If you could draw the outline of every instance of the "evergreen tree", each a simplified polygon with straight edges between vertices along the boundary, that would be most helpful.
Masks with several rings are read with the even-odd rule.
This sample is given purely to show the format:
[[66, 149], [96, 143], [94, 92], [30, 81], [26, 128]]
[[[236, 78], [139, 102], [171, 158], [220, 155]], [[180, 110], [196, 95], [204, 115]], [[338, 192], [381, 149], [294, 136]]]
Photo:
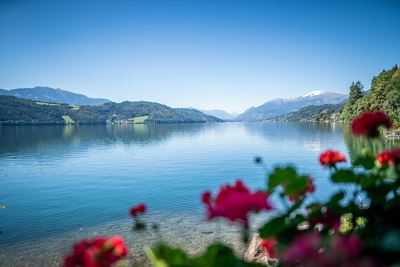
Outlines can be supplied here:
[[356, 104], [359, 100], [363, 98], [365, 94], [364, 93], [363, 88], [364, 88], [360, 81], [356, 81], [358, 82], [353, 82], [350, 87], [350, 92], [348, 101], [345, 106], [342, 115], [345, 121], [350, 121], [354, 116], [358, 115], [358, 109], [356, 108]]

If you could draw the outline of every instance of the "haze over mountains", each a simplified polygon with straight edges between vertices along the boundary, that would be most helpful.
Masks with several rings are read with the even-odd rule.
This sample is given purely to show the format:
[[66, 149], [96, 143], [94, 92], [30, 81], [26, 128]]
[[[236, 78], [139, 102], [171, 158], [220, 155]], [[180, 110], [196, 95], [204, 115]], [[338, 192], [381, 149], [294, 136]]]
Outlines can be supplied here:
[[303, 96], [287, 99], [280, 98], [271, 100], [264, 103], [264, 104], [257, 107], [253, 107], [247, 110], [243, 113], [236, 117], [235, 119], [239, 121], [262, 121], [266, 120], [283, 115], [300, 110], [302, 108], [309, 106], [316, 106], [328, 104], [338, 104], [343, 102], [347, 100], [347, 95], [335, 93], [330, 91], [314, 91]]
[[[220, 120], [231, 121], [264, 121], [276, 118], [286, 118], [288, 114], [292, 114], [304, 108], [312, 106], [333, 105], [343, 104], [347, 100], [347, 95], [328, 91], [314, 91], [299, 97], [284, 99], [282, 98], [270, 100], [257, 107], [251, 107], [241, 114], [233, 114], [220, 109], [206, 110], [191, 108], [171, 108], [161, 104], [143, 101], [138, 101], [132, 102], [126, 101], [119, 104], [110, 102], [112, 101], [102, 98], [91, 98], [84, 95], [71, 92], [64, 90], [45, 87], [37, 87], [33, 88], [23, 88], [8, 90], [0, 89], [0, 95], [14, 96], [20, 98], [51, 103], [63, 103], [74, 106], [98, 106], [107, 109], [111, 107], [115, 112], [115, 107], [124, 107], [128, 106], [132, 114], [123, 113], [122, 109], [117, 112], [124, 115], [117, 118], [121, 119], [126, 119], [137, 116], [151, 115], [150, 118], [159, 122], [171, 122], [175, 121], [180, 122], [215, 122]], [[138, 105], [134, 103], [141, 103], [140, 106], [146, 106], [146, 112], [136, 110]], [[101, 121], [110, 120], [110, 116], [106, 117], [101, 117]], [[169, 113], [166, 117], [162, 112]], [[312, 108], [314, 112], [320, 109]], [[15, 103], [28, 103], [15, 101]], [[114, 104], [108, 106], [107, 103]], [[89, 109], [94, 110], [98, 111], [99, 109]]]
[[235, 118], [238, 114], [232, 113], [230, 113], [226, 111], [219, 109], [203, 110], [205, 109], [196, 109], [198, 110], [205, 114], [219, 118], [225, 120], [234, 120]]

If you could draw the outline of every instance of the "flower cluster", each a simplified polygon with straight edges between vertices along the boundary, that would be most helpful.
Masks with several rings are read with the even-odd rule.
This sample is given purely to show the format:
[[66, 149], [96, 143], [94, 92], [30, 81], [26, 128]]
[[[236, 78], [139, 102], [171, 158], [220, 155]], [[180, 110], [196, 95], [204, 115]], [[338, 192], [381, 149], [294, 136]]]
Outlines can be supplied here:
[[371, 137], [375, 137], [379, 136], [379, 128], [383, 126], [387, 128], [392, 128], [392, 121], [390, 117], [383, 112], [379, 111], [375, 111], [373, 112], [364, 112], [352, 121], [351, 127], [353, 134], [361, 136]]
[[330, 267], [343, 266], [341, 267], [358, 266], [378, 266], [369, 259], [358, 257], [362, 247], [362, 242], [359, 237], [355, 235], [343, 236], [335, 236], [327, 238], [326, 242], [324, 242], [324, 238], [319, 232], [309, 232], [297, 237], [291, 244], [288, 249], [282, 253], [283, 266], [307, 266]]
[[323, 153], [320, 156], [319, 160], [321, 165], [327, 166], [330, 167], [335, 167], [337, 163], [344, 162], [346, 162], [346, 156], [341, 153], [337, 151], [332, 150], [328, 150]]
[[124, 244], [122, 237], [118, 236], [115, 236], [108, 238], [100, 236], [89, 240], [83, 240], [73, 246], [73, 250], [71, 254], [67, 255], [64, 262], [64, 267], [108, 267], [122, 258], [127, 256], [128, 252], [127, 248]]
[[252, 192], [246, 187], [242, 181], [237, 180], [233, 186], [229, 185], [222, 186], [214, 200], [210, 192], [203, 193], [202, 198], [203, 203], [206, 205], [207, 209], [208, 219], [210, 220], [217, 217], [223, 217], [233, 222], [240, 222], [248, 225], [248, 214], [251, 212], [258, 212], [262, 210], [271, 210], [272, 208], [268, 201], [268, 196], [265, 192], [261, 191]]

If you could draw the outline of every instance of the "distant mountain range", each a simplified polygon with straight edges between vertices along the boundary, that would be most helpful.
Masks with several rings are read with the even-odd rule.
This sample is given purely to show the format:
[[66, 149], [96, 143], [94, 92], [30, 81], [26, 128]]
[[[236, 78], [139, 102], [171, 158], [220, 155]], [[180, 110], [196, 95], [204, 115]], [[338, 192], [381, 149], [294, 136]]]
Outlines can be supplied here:
[[14, 96], [19, 98], [35, 100], [36, 101], [40, 101], [56, 103], [66, 103], [72, 105], [100, 105], [111, 101], [107, 99], [99, 98], [90, 98], [82, 94], [79, 94], [63, 90], [46, 87], [36, 87], [32, 88], [21, 88], [9, 90], [0, 89], [0, 95]]
[[217, 109], [210, 110], [196, 109], [198, 110], [205, 114], [213, 116], [227, 121], [232, 120], [236, 117], [236, 114], [233, 114], [223, 110]]
[[346, 100], [348, 96], [344, 94], [340, 94], [329, 91], [314, 91], [303, 96], [289, 99], [285, 99], [281, 98], [268, 101], [262, 105], [257, 107], [253, 107], [247, 110], [243, 113], [236, 117], [235, 120], [242, 121], [263, 121], [268, 120], [287, 114], [298, 111], [302, 108], [309, 106], [318, 106], [328, 104], [337, 104], [342, 103]]
[[118, 123], [147, 123], [152, 122], [156, 123], [207, 122], [238, 121], [260, 121], [283, 120], [307, 120], [311, 121], [326, 120], [330, 116], [340, 112], [347, 98], [347, 95], [326, 91], [314, 91], [303, 96], [294, 98], [286, 99], [281, 98], [268, 101], [259, 107], [253, 107], [238, 116], [219, 109], [209, 110], [204, 110], [192, 108], [173, 108], [157, 103], [143, 101], [114, 103], [107, 99], [99, 98], [93, 98], [63, 90], [46, 87], [37, 87], [33, 88], [23, 88], [8, 90], [0, 89], [0, 124], [64, 124], [68, 123], [87, 124]]

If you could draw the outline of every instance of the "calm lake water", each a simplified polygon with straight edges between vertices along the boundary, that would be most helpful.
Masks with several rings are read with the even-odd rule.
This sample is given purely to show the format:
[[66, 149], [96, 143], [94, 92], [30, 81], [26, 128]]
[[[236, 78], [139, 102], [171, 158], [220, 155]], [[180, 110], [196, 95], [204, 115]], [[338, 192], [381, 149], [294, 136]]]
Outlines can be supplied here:
[[[204, 238], [204, 243], [219, 238], [234, 242], [236, 229], [232, 229], [232, 237], [219, 237], [209, 224], [203, 223], [203, 210], [198, 196], [205, 190], [216, 190], [222, 185], [240, 177], [253, 188], [261, 188], [265, 183], [265, 175], [272, 166], [288, 162], [299, 167], [301, 171], [314, 177], [317, 188], [316, 197], [326, 199], [336, 188], [329, 183], [327, 171], [320, 167], [317, 156], [326, 148], [334, 148], [349, 154], [352, 142], [346, 142], [341, 126], [336, 124], [278, 123], [222, 123], [216, 124], [140, 125], [105, 126], [0, 127], [0, 203], [8, 207], [0, 211], [0, 266], [53, 266], [59, 264], [63, 254], [68, 251], [71, 244], [81, 238], [97, 234], [123, 234], [131, 246], [141, 248], [135, 241], [153, 237], [148, 233], [140, 236], [130, 231], [131, 224], [127, 210], [135, 203], [146, 202], [150, 210], [145, 219], [158, 222], [165, 239], [187, 247], [195, 247], [190, 241], [199, 236]], [[267, 169], [253, 163], [254, 156], [263, 156]], [[143, 251], [134, 251], [133, 254], [142, 257]]]

